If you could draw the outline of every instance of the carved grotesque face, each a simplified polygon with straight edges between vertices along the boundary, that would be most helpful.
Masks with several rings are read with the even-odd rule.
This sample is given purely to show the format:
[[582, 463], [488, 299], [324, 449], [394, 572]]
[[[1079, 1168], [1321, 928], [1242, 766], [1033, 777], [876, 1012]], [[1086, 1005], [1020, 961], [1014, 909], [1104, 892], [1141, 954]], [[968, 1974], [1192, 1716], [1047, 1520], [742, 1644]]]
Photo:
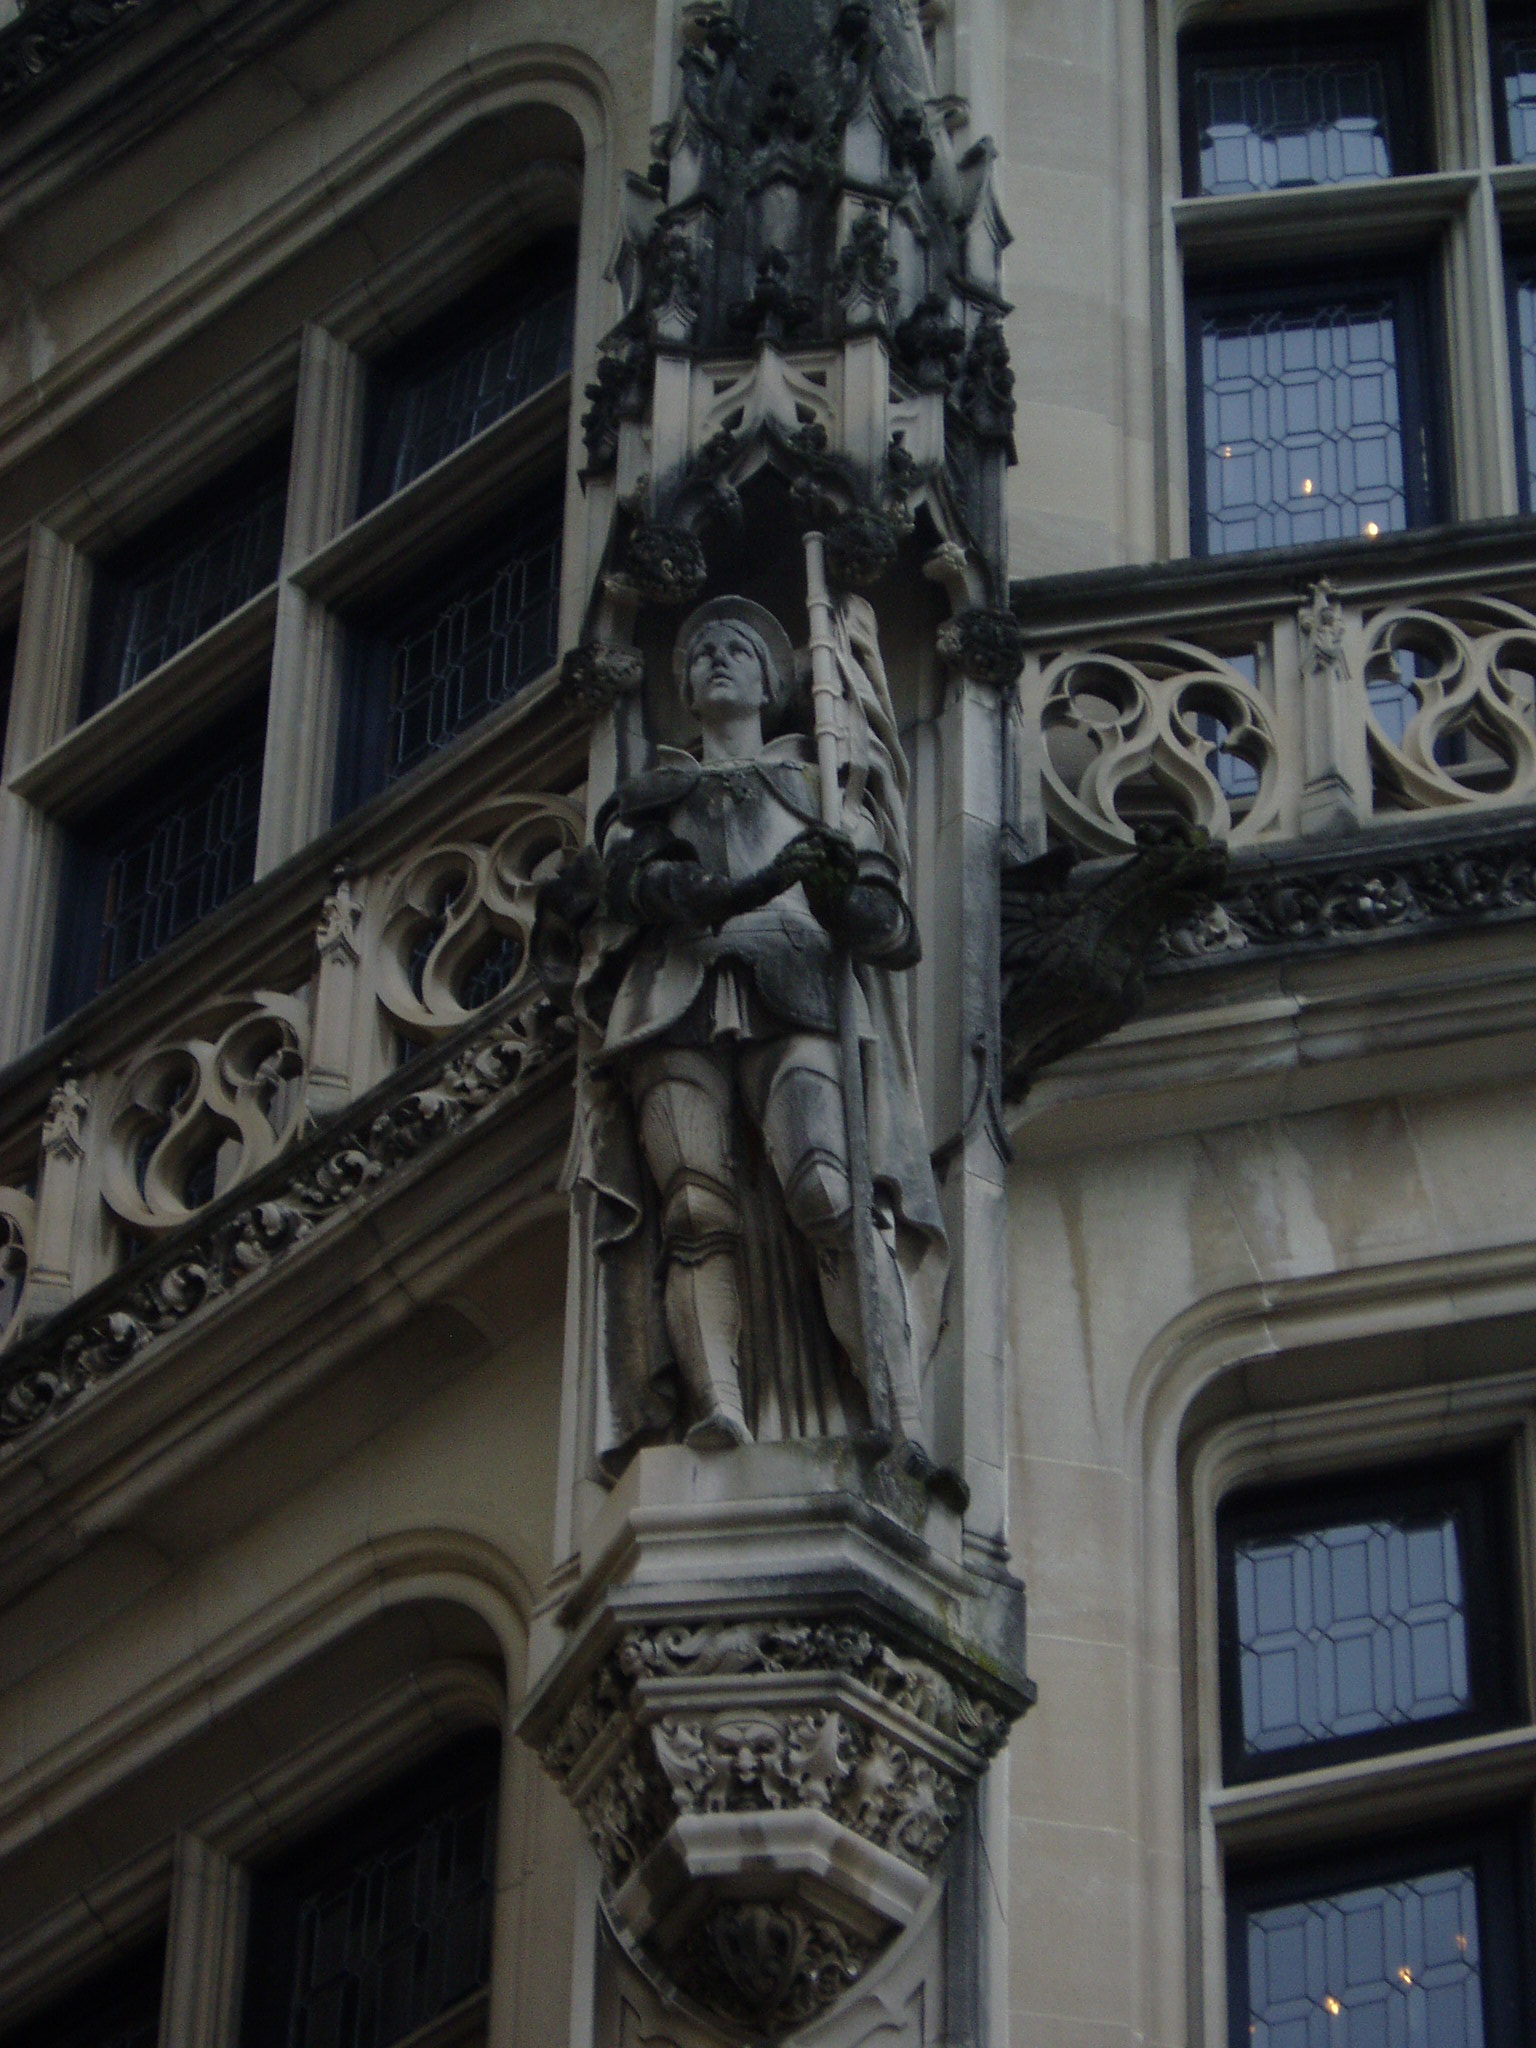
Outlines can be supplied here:
[[696, 636], [687, 658], [687, 696], [693, 709], [705, 722], [713, 715], [749, 712], [762, 709], [769, 700], [769, 678], [764, 650], [756, 634], [728, 620], [716, 620], [704, 626]]

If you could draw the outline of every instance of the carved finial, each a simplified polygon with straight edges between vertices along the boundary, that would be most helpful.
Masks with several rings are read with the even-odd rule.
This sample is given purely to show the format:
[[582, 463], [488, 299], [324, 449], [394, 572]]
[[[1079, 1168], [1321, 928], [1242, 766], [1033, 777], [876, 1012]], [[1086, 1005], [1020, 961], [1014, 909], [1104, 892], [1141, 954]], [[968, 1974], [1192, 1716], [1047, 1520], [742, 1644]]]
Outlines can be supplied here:
[[61, 1068], [59, 1081], [50, 1099], [41, 1134], [41, 1147], [45, 1157], [84, 1158], [83, 1126], [89, 1110], [89, 1097], [77, 1078], [73, 1064], [67, 1061]]
[[1328, 675], [1339, 681], [1347, 680], [1348, 669], [1344, 648], [1344, 614], [1334, 587], [1326, 578], [1312, 585], [1308, 600], [1298, 614], [1302, 638], [1302, 665], [1305, 673]]
[[358, 960], [357, 932], [363, 906], [352, 886], [354, 871], [342, 864], [333, 870], [331, 891], [325, 899], [316, 933], [316, 952], [321, 959], [340, 959], [350, 963]]

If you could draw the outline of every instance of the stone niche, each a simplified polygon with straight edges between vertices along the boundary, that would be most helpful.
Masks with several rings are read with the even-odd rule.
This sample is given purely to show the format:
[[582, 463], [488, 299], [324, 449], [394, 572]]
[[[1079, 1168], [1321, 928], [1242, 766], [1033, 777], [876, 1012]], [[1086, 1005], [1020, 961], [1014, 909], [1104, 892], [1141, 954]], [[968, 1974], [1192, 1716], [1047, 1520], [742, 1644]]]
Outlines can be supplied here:
[[857, 1986], [920, 1910], [968, 1797], [1032, 1695], [1024, 1673], [1024, 1591], [1014, 1579], [975, 1574], [961, 1562], [959, 1517], [916, 1478], [847, 1440], [762, 1445], [710, 1456], [679, 1447], [644, 1450], [633, 1462], [535, 1626], [531, 1691], [519, 1727], [582, 1817], [601, 1862], [604, 1905], [617, 1938], [651, 1978], [730, 2038], [778, 2039], [813, 2020]]

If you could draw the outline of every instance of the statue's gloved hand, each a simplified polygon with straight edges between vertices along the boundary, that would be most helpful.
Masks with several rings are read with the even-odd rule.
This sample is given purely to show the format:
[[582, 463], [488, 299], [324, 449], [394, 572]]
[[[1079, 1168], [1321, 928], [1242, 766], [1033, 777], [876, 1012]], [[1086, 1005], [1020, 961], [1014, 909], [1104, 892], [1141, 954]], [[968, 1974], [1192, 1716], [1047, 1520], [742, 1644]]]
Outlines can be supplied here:
[[800, 882], [818, 922], [858, 958], [897, 969], [912, 966], [921, 955], [914, 920], [901, 892], [895, 866], [879, 852], [859, 852], [845, 835], [820, 827], [808, 829], [780, 853], [773, 865], [788, 887]]

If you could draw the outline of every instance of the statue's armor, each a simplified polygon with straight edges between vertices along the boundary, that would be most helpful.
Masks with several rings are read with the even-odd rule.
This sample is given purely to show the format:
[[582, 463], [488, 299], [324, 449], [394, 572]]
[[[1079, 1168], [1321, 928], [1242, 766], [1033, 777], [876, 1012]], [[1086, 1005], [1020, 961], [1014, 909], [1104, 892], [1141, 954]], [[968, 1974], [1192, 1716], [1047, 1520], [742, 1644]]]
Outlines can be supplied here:
[[[604, 1032], [604, 1059], [664, 1038], [667, 1043], [705, 1045], [723, 1036], [752, 1041], [803, 1031], [835, 1036], [837, 1025], [833, 943], [798, 884], [762, 907], [730, 918], [716, 931], [700, 933], [652, 926], [641, 935], [617, 989]], [[799, 739], [779, 741], [753, 761], [701, 765], [689, 760], [657, 769], [629, 783], [598, 820], [598, 842], [608, 863], [696, 860], [705, 872], [741, 881], [762, 872], [780, 852], [819, 820], [817, 772]], [[862, 816], [848, 819], [858, 837], [872, 844], [872, 826]]]

